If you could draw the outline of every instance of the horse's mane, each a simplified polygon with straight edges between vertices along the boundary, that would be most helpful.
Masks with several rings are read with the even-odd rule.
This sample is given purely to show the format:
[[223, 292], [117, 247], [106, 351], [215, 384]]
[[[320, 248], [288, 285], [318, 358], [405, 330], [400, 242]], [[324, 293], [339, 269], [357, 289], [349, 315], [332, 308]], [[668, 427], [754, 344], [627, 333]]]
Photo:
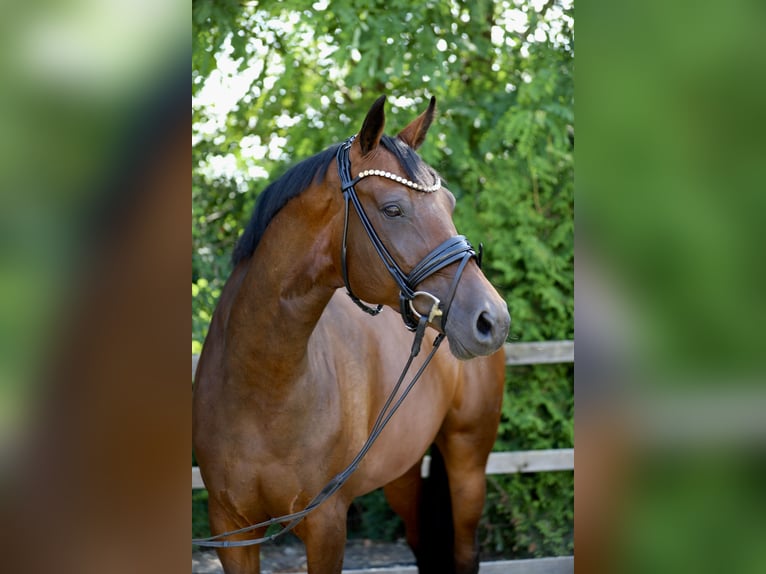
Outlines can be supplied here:
[[[232, 260], [234, 266], [252, 256], [269, 223], [277, 213], [288, 201], [301, 193], [316, 179], [320, 184], [324, 179], [328, 167], [335, 155], [340, 144], [334, 144], [325, 150], [292, 166], [280, 178], [269, 184], [259, 196], [251, 219], [233, 251]], [[410, 179], [417, 182], [432, 183], [439, 175], [423, 161], [417, 153], [400, 139], [383, 135], [380, 143], [396, 157]]]

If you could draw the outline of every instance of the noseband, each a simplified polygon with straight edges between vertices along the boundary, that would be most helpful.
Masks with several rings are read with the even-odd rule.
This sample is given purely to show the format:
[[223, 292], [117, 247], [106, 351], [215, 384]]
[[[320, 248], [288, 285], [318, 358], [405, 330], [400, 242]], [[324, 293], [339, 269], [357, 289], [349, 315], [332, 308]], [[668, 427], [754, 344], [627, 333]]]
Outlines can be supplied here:
[[[361, 309], [372, 315], [377, 315], [383, 306], [371, 307], [362, 302], [353, 292], [350, 285], [347, 268], [347, 241], [349, 210], [349, 202], [353, 205], [366, 232], [378, 255], [400, 290], [400, 311], [404, 322], [409, 330], [414, 331], [417, 327], [421, 315], [414, 306], [414, 300], [420, 296], [431, 300], [431, 309], [428, 315], [428, 322], [432, 324], [436, 317], [440, 317], [441, 331], [445, 332], [447, 317], [459, 280], [466, 265], [474, 257], [480, 265], [482, 252], [481, 244], [478, 255], [464, 236], [460, 235], [449, 238], [429, 253], [407, 274], [401, 268], [385, 246], [374, 228], [361, 204], [354, 186], [364, 177], [375, 176], [388, 178], [418, 191], [429, 193], [441, 188], [440, 182], [433, 186], [427, 187], [390, 173], [379, 170], [368, 170], [361, 172], [355, 179], [351, 177], [350, 149], [356, 136], [351, 136], [337, 150], [336, 157], [342, 192], [345, 200], [345, 210], [341, 260], [343, 278], [348, 295]], [[446, 298], [445, 303], [431, 293], [417, 290], [417, 286], [436, 272], [456, 262], [459, 264]]]

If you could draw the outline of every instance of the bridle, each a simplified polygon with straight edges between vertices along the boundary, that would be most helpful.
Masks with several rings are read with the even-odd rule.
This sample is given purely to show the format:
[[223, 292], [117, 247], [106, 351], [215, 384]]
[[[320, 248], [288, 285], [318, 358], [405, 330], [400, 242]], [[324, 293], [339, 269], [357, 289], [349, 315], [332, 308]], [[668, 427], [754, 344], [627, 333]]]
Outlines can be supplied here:
[[[355, 136], [351, 136], [337, 149], [336, 158], [341, 187], [345, 202], [345, 213], [341, 257], [342, 273], [347, 293], [352, 300], [363, 310], [373, 316], [378, 314], [383, 306], [370, 307], [354, 294], [349, 282], [347, 266], [347, 240], [349, 213], [349, 203], [352, 204], [373, 246], [384, 265], [400, 289], [400, 313], [405, 324], [409, 330], [414, 331], [421, 316], [414, 306], [414, 299], [418, 297], [428, 297], [432, 304], [428, 317], [431, 324], [436, 317], [440, 317], [441, 330], [444, 334], [448, 314], [459, 280], [467, 263], [474, 257], [481, 266], [482, 248], [481, 244], [478, 255], [464, 236], [460, 235], [449, 238], [429, 253], [406, 275], [387, 249], [372, 225], [356, 193], [355, 185], [365, 177], [376, 176], [390, 179], [421, 192], [430, 193], [441, 188], [441, 182], [429, 187], [408, 180], [400, 176], [379, 170], [365, 170], [352, 179], [351, 175], [350, 152]], [[459, 264], [444, 304], [431, 293], [417, 290], [417, 286], [430, 276], [457, 261]]]
[[[207, 547], [239, 547], [260, 544], [274, 539], [293, 529], [309, 514], [339, 490], [358, 467], [364, 457], [427, 367], [445, 337], [445, 329], [448, 313], [460, 278], [468, 262], [474, 257], [481, 266], [482, 248], [476, 253], [465, 237], [460, 235], [448, 239], [433, 250], [407, 274], [403, 272], [383, 243], [373, 227], [359, 200], [355, 188], [356, 183], [365, 177], [378, 176], [394, 180], [408, 187], [424, 192], [432, 192], [442, 188], [440, 183], [427, 187], [381, 170], [365, 170], [352, 179], [349, 151], [356, 136], [351, 136], [337, 150], [336, 157], [345, 207], [341, 260], [343, 277], [348, 295], [364, 311], [374, 316], [382, 310], [382, 304], [371, 308], [354, 295], [349, 283], [347, 268], [347, 239], [349, 211], [349, 202], [353, 205], [371, 242], [382, 261], [400, 289], [400, 311], [405, 324], [415, 335], [409, 357], [401, 374], [380, 412], [365, 443], [349, 465], [329, 481], [321, 491], [300, 511], [235, 530], [221, 533], [206, 538], [192, 539], [192, 544]], [[448, 293], [445, 304], [429, 292], [416, 290], [417, 285], [438, 271], [456, 262], [459, 264]], [[419, 354], [427, 325], [440, 317], [441, 333], [435, 338], [433, 346], [425, 360], [397, 400], [394, 400], [415, 357]], [[278, 532], [256, 539], [231, 541], [221, 539], [277, 524], [286, 524]], [[421, 296], [430, 298], [433, 303], [428, 315], [422, 315], [414, 307], [413, 300]]]

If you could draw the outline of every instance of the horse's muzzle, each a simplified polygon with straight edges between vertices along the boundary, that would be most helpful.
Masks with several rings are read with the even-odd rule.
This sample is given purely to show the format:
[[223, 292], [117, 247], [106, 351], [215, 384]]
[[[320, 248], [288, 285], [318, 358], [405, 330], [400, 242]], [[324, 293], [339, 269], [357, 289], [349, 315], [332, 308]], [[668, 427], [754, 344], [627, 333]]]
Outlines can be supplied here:
[[448, 328], [447, 336], [453, 355], [459, 359], [468, 359], [478, 356], [490, 355], [496, 351], [504, 344], [509, 332], [511, 320], [505, 301], [498, 295], [483, 301], [478, 305], [470, 305], [467, 309], [462, 305], [456, 304], [453, 309]]

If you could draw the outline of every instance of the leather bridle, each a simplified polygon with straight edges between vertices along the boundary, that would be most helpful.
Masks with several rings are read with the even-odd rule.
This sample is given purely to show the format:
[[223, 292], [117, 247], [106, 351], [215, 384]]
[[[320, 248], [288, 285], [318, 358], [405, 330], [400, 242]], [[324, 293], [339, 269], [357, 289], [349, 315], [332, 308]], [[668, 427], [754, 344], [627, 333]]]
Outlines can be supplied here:
[[[363, 310], [372, 315], [377, 315], [383, 306], [370, 307], [354, 294], [349, 282], [347, 266], [347, 240], [349, 213], [349, 203], [352, 204], [375, 250], [389, 273], [400, 289], [400, 313], [407, 328], [413, 332], [416, 328], [421, 314], [415, 309], [414, 300], [418, 297], [430, 298], [432, 305], [428, 316], [430, 324], [439, 316], [441, 331], [445, 332], [447, 317], [458, 283], [464, 269], [470, 259], [475, 257], [480, 266], [482, 248], [481, 244], [478, 255], [464, 236], [460, 235], [449, 238], [426, 255], [408, 274], [403, 271], [377, 234], [358, 197], [355, 186], [363, 177], [376, 176], [385, 177], [422, 192], [429, 192], [441, 188], [440, 184], [429, 187], [414, 183], [399, 176], [377, 170], [367, 170], [352, 179], [351, 174], [350, 152], [355, 136], [351, 136], [338, 149], [336, 153], [337, 166], [345, 202], [345, 213], [341, 257], [342, 273], [347, 293], [352, 300]], [[444, 303], [434, 295], [425, 291], [418, 291], [417, 286], [433, 274], [450, 265], [459, 262], [459, 264]]]
[[[354, 295], [349, 283], [347, 268], [347, 240], [349, 209], [349, 202], [353, 205], [373, 246], [400, 289], [400, 309], [405, 324], [415, 335], [409, 357], [402, 372], [382, 408], [363, 446], [348, 466], [329, 481], [325, 486], [302, 510], [232, 531], [220, 533], [206, 538], [192, 539], [192, 543], [199, 546], [220, 548], [250, 546], [273, 540], [294, 528], [309, 514], [339, 490], [356, 470], [364, 457], [423, 373], [444, 339], [447, 317], [458, 282], [467, 263], [475, 257], [480, 267], [482, 251], [481, 244], [478, 255], [464, 236], [459, 235], [448, 239], [433, 250], [407, 274], [403, 272], [383, 243], [373, 227], [362, 206], [355, 190], [356, 183], [366, 176], [380, 176], [395, 180], [411, 188], [426, 192], [440, 189], [440, 185], [425, 187], [398, 176], [376, 170], [368, 170], [351, 179], [349, 151], [356, 136], [351, 136], [339, 148], [336, 156], [345, 204], [344, 225], [341, 256], [343, 277], [348, 294], [355, 303], [366, 312], [374, 316], [382, 310], [382, 304], [374, 308], [367, 305]], [[431, 293], [416, 290], [417, 285], [438, 271], [456, 262], [459, 264], [447, 295], [446, 305]], [[414, 376], [398, 398], [394, 401], [414, 359], [419, 354], [427, 325], [440, 317], [441, 332], [435, 339], [432, 348]], [[270, 526], [283, 523], [282, 529], [272, 534], [255, 539], [243, 540], [223, 540], [231, 536]], [[414, 307], [413, 300], [421, 296], [431, 298], [432, 306], [428, 315], [422, 315]]]

